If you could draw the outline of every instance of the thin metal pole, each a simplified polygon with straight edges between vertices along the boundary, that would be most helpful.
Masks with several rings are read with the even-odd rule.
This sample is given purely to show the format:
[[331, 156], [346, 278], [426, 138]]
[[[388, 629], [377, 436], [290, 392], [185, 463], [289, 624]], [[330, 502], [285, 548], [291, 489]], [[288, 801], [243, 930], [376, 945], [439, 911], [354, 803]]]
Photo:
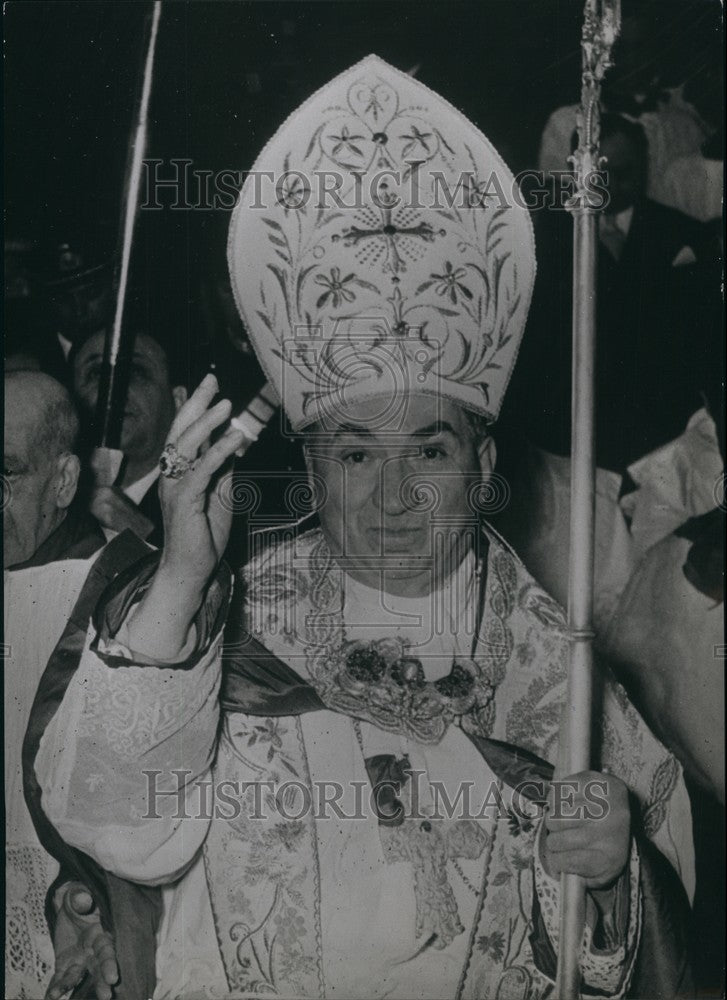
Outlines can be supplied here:
[[[559, 770], [562, 777], [590, 768], [592, 681], [592, 629], [595, 495], [594, 430], [594, 406], [595, 310], [596, 218], [592, 211], [578, 212], [574, 219], [574, 260], [573, 316], [574, 330], [572, 372], [573, 387], [572, 408], [572, 441], [568, 618], [571, 644]], [[580, 996], [580, 975], [578, 961], [585, 919], [585, 886], [580, 876], [565, 874], [561, 877], [560, 974], [557, 996], [563, 1000], [571, 1000]]]
[[[571, 473], [568, 611], [570, 646], [567, 689], [559, 751], [558, 771], [561, 777], [589, 769], [591, 762], [591, 719], [593, 674], [592, 627], [594, 555], [595, 499], [595, 437], [594, 420], [595, 386], [597, 230], [598, 189], [591, 180], [599, 167], [600, 84], [610, 61], [610, 52], [620, 26], [619, 0], [586, 0], [582, 41], [582, 91], [578, 122], [579, 144], [574, 155], [575, 191], [569, 207], [574, 219]], [[561, 878], [559, 949], [556, 988], [557, 1000], [577, 1000], [581, 991], [579, 959], [585, 922], [585, 887], [582, 877], [565, 873]]]
[[123, 401], [120, 396], [124, 389], [123, 380], [118, 378], [118, 364], [123, 344], [122, 331], [135, 224], [138, 210], [141, 175], [146, 145], [148, 114], [152, 83], [155, 52], [162, 4], [160, 0], [155, 0], [152, 12], [149, 40], [144, 67], [142, 88], [137, 119], [131, 140], [131, 152], [127, 176], [120, 255], [118, 266], [117, 292], [113, 325], [105, 343], [103, 382], [98, 399], [96, 419], [98, 445], [115, 449], [119, 442], [123, 410]]

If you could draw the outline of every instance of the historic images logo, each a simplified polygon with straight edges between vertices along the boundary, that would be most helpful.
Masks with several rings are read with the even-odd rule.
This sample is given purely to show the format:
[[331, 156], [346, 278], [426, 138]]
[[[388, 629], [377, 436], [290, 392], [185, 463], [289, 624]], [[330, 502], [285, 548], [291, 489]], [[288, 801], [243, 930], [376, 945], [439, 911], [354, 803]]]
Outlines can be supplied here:
[[[367, 174], [345, 174], [336, 170], [317, 170], [309, 173], [290, 169], [276, 176], [273, 171], [249, 171], [228, 168], [215, 171], [196, 166], [191, 158], [145, 159], [143, 166], [141, 209], [157, 211], [233, 211], [245, 181], [252, 179], [252, 209], [267, 210], [277, 204], [289, 210], [359, 210], [380, 198], [382, 189], [399, 184], [403, 190], [396, 203], [412, 209], [440, 210], [517, 207], [533, 211], [565, 208], [575, 193], [575, 183], [572, 171], [524, 170], [510, 182], [504, 183], [496, 171], [479, 180], [473, 172], [464, 171], [454, 178], [446, 176], [443, 171], [429, 171], [428, 194], [423, 195], [418, 162], [409, 163], [406, 171], [387, 169]], [[608, 204], [608, 171], [600, 170], [587, 173], [584, 182], [595, 208], [602, 209]]]
[[[428, 780], [425, 771], [407, 767], [398, 780], [340, 782], [331, 780], [302, 781], [293, 778], [280, 781], [194, 780], [190, 770], [144, 770], [146, 807], [142, 819], [201, 820], [221, 819], [232, 821], [241, 818], [263, 821], [298, 821], [305, 817], [321, 820], [372, 821], [387, 813], [390, 820], [445, 821], [459, 820], [510, 821], [514, 817], [521, 821], [531, 822], [539, 818], [546, 807], [550, 818], [601, 821], [608, 813], [608, 776], [589, 780], [581, 788], [578, 780], [548, 781], [532, 778], [523, 781], [505, 795], [500, 781], [493, 781], [478, 792], [474, 781], [460, 781], [453, 790], [437, 780]], [[407, 796], [401, 795], [404, 782], [407, 786]], [[576, 801], [582, 790], [582, 804]]]

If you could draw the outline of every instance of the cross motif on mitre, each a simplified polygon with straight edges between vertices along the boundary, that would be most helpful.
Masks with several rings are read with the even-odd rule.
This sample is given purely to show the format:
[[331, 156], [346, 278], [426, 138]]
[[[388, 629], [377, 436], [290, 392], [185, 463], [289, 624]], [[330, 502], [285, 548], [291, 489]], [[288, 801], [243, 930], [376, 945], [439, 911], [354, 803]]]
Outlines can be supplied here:
[[393, 221], [393, 215], [398, 203], [398, 196], [389, 192], [388, 186], [385, 182], [380, 185], [379, 192], [372, 196], [373, 203], [380, 211], [382, 220], [381, 225], [373, 229], [364, 229], [357, 226], [347, 227], [341, 235], [345, 246], [357, 246], [361, 241], [374, 238], [385, 239], [387, 254], [384, 270], [397, 274], [406, 270], [406, 264], [402, 259], [397, 246], [397, 237], [414, 237], [429, 243], [433, 242], [436, 236], [445, 234], [444, 230], [436, 231], [428, 222], [420, 222], [417, 226], [397, 227]]

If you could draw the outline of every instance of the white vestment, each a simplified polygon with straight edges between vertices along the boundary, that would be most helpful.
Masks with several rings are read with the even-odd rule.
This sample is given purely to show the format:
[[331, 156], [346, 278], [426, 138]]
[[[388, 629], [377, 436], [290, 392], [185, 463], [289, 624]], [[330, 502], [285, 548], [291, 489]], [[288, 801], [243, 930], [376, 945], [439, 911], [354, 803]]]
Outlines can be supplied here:
[[[550, 984], [530, 954], [531, 914], [538, 904], [549, 939], [557, 950], [559, 884], [545, 874], [537, 852], [539, 821], [521, 822], [513, 811], [513, 791], [494, 773], [456, 719], [437, 740], [415, 738], [407, 718], [392, 728], [373, 708], [357, 718], [329, 709], [282, 717], [230, 713], [223, 717], [218, 740], [220, 667], [219, 640], [189, 669], [134, 665], [122, 631], [94, 652], [88, 646], [56, 716], [45, 732], [36, 762], [44, 808], [63, 837], [120, 876], [163, 887], [164, 914], [158, 937], [156, 999], [248, 996], [262, 992], [285, 996], [395, 997], [494, 996], [501, 986], [509, 995], [543, 996]], [[453, 657], [469, 657], [473, 630], [474, 558], [467, 559], [433, 603], [441, 608], [441, 631], [432, 627], [432, 600], [381, 602], [375, 591], [355, 584], [336, 567], [319, 532], [313, 531], [264, 553], [247, 569], [249, 624], [269, 649], [314, 685], [327, 705], [341, 636], [351, 643], [381, 611], [375, 638], [407, 642], [429, 681], [442, 675]], [[552, 755], [557, 736], [564, 647], [562, 613], [493, 535], [488, 560], [486, 607], [478, 648], [484, 688], [493, 699], [482, 703], [481, 732]], [[641, 797], [648, 828], [687, 883], [692, 882], [688, 804], [676, 763], [656, 742], [618, 692], [612, 721], [601, 732], [603, 755]], [[357, 815], [357, 789], [371, 787], [366, 763], [375, 755], [403, 758], [422, 776], [420, 803], [425, 819], [406, 819], [400, 827], [381, 826], [369, 809]], [[605, 955], [592, 948], [588, 924], [581, 963], [586, 980], [617, 997], [626, 989], [639, 929], [639, 859], [633, 849], [626, 884], [624, 938]], [[508, 809], [505, 815], [428, 822], [435, 785], [453, 802], [465, 781], [476, 810], [496, 788]], [[228, 807], [218, 796], [226, 781], [228, 796], [245, 782], [287, 791], [279, 801], [263, 796], [265, 819]], [[320, 810], [321, 788], [333, 789], [340, 786], [339, 809]], [[301, 789], [309, 790], [315, 807], [296, 818]], [[441, 863], [427, 869], [428, 844], [439, 844]], [[212, 780], [215, 794], [205, 802], [198, 782]], [[180, 794], [150, 797], [150, 785]], [[185, 770], [180, 783], [170, 779], [173, 769]]]

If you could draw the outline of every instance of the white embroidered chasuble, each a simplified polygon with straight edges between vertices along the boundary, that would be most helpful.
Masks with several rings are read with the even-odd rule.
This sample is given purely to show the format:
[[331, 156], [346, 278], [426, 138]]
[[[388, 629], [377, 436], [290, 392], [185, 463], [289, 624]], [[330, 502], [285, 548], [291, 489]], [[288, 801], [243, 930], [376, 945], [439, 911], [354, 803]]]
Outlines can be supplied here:
[[[157, 956], [159, 983], [154, 999], [254, 995], [431, 997], [452, 996], [543, 996], [551, 982], [536, 967], [530, 944], [535, 894], [551, 941], [557, 942], [557, 883], [550, 884], [536, 861], [537, 822], [520, 821], [509, 807], [510, 789], [500, 784], [455, 719], [438, 740], [423, 742], [364, 711], [360, 723], [335, 710], [278, 718], [229, 714], [216, 745], [219, 662], [215, 647], [190, 671], [130, 666], [111, 669], [88, 648], [58, 714], [43, 738], [36, 766], [44, 791], [44, 804], [61, 834], [115, 873], [149, 884], [164, 884], [164, 914]], [[556, 744], [564, 673], [563, 615], [494, 536], [490, 540], [485, 611], [475, 656], [482, 672], [483, 698], [468, 722], [482, 735], [508, 740], [552, 760]], [[346, 586], [318, 531], [268, 550], [247, 568], [249, 624], [267, 647], [315, 685], [324, 700], [333, 694], [332, 669], [344, 639], [351, 642], [360, 626], [350, 602], [355, 598], [361, 612], [371, 597], [366, 588]], [[602, 759], [627, 782], [642, 803], [647, 831], [689, 882], [689, 812], [678, 766], [645, 728], [621, 691], [613, 686], [606, 695], [607, 719], [600, 731]], [[505, 802], [504, 816], [480, 818], [462, 835], [444, 826], [390, 829], [381, 827], [367, 805], [365, 819], [355, 819], [358, 793], [372, 784], [363, 759], [373, 754], [409, 755], [412, 768], [424, 772], [423, 809], [428, 808], [432, 785], [440, 781], [451, 802], [465, 780], [476, 810], [497, 787]], [[632, 854], [625, 938], [612, 954], [594, 954], [587, 936], [582, 963], [586, 979], [613, 996], [624, 989], [638, 931], [638, 858]], [[451, 656], [470, 656], [469, 638], [462, 649], [458, 604], [444, 594], [441, 635], [419, 624], [421, 662], [430, 679], [440, 677]], [[265, 819], [254, 818], [249, 796], [206, 813], [195, 781], [211, 779], [229, 794], [246, 782], [258, 782]], [[433, 894], [415, 880], [428, 869], [413, 856], [429, 834], [439, 835], [446, 879]], [[176, 788], [172, 768], [189, 772], [179, 795], [157, 800], [158, 819], [148, 819], [148, 786], [138, 778], [143, 768], [164, 771], [159, 788]], [[449, 590], [472, 595], [473, 566], [465, 562]], [[320, 813], [321, 787], [337, 804], [317, 817], [301, 806], [307, 788]], [[381, 619], [388, 636], [417, 640], [410, 627]], [[417, 615], [414, 604], [397, 601], [391, 610]], [[191, 818], [179, 817], [180, 800]], [[343, 618], [353, 619], [344, 637]]]

